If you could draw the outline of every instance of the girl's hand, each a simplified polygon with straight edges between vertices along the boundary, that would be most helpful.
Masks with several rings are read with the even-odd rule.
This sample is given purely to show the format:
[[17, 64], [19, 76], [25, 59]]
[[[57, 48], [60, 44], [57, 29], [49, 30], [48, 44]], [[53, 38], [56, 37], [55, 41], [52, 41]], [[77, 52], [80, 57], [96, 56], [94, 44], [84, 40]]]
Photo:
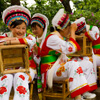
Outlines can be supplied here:
[[74, 32], [77, 30], [77, 25], [74, 23], [72, 24], [71, 25], [71, 31], [75, 31]]
[[75, 41], [75, 31], [77, 30], [77, 26], [74, 22], [72, 25], [71, 23], [71, 36]]

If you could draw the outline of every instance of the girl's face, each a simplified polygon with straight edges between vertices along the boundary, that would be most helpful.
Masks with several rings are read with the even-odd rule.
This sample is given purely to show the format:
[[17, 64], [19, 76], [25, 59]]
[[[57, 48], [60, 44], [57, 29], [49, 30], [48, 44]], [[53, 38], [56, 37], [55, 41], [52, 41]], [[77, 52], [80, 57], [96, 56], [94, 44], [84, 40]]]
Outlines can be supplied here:
[[23, 22], [22, 24], [18, 25], [14, 28], [10, 27], [10, 29], [14, 37], [21, 38], [23, 38], [24, 34], [25, 36], [26, 30], [26, 24]]
[[43, 33], [43, 28], [38, 26], [37, 24], [35, 27], [32, 27], [32, 33], [38, 37], [41, 37]]
[[68, 26], [68, 27], [61, 30], [61, 35], [66, 38], [67, 38], [70, 33], [71, 26]]

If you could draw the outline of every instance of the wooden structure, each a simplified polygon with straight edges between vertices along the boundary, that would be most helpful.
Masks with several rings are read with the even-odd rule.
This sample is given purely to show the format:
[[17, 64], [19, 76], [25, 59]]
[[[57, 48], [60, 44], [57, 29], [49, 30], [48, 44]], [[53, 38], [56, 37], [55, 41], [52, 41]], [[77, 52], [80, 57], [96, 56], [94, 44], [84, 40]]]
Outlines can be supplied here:
[[97, 74], [99, 82], [100, 85], [100, 66], [97, 66]]
[[[28, 74], [29, 70], [29, 59], [28, 50], [28, 46], [23, 44], [18, 44], [20, 45], [6, 45], [0, 46], [0, 75], [15, 73], [20, 72], [27, 72]], [[32, 100], [33, 92], [33, 84], [35, 83], [33, 80], [30, 84], [30, 100]], [[10, 100], [13, 100], [13, 96], [14, 92], [12, 88], [11, 97], [10, 95]], [[21, 67], [20, 69], [18, 68]]]
[[[51, 97], [52, 100], [52, 96], [54, 98], [59, 98], [63, 100], [66, 100], [66, 97], [70, 94], [69, 89], [69, 82], [68, 81], [70, 80], [66, 79], [65, 81], [54, 81], [53, 84], [53, 88], [52, 89], [46, 88], [44, 88], [43, 93], [43, 100], [46, 100], [46, 97], [50, 97], [49, 98]], [[60, 86], [61, 86], [61, 87], [60, 88]]]
[[[28, 51], [28, 46], [27, 45], [23, 45], [19, 44], [21, 45], [6, 45], [0, 46], [0, 70], [1, 74], [0, 72], [1, 75], [6, 74], [20, 72], [28, 72], [29, 68], [29, 64]], [[21, 67], [21, 69], [18, 68]]]
[[92, 43], [86, 36], [82, 35], [78, 36], [80, 35], [76, 35], [76, 40], [79, 45], [80, 45], [81, 49], [81, 50], [72, 54], [66, 55], [69, 56], [91, 56], [92, 54]]

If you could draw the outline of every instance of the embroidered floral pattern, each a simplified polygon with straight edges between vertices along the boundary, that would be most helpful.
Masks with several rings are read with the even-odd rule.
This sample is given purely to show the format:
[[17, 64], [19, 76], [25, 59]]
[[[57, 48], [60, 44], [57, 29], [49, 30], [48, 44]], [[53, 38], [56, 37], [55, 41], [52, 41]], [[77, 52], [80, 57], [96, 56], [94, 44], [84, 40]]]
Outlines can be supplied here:
[[81, 67], [78, 67], [77, 71], [75, 72], [79, 74], [83, 73], [83, 71]]
[[56, 75], [59, 77], [62, 75], [61, 70], [60, 70], [56, 72]]
[[25, 94], [27, 92], [25, 87], [21, 86], [18, 86], [16, 90], [19, 91], [19, 94]]
[[64, 72], [65, 72], [65, 68], [66, 67], [62, 66], [57, 70], [56, 74], [57, 76], [61, 76], [63, 71]]
[[3, 92], [7, 92], [7, 91], [6, 87], [2, 86], [4, 87], [0, 87], [0, 93], [1, 95], [5, 93]]
[[34, 40], [30, 37], [32, 36], [27, 36], [27, 39], [32, 40]]
[[8, 77], [5, 75], [1, 78], [1, 81], [6, 78]]
[[69, 52], [72, 52], [73, 50], [74, 49], [70, 46], [68, 49]]
[[95, 37], [97, 40], [98, 33], [97, 34], [96, 32]]
[[22, 75], [18, 76], [23, 80], [25, 80], [25, 77]]
[[71, 76], [69, 79], [69, 82], [72, 82], [73, 80], [73, 78]]

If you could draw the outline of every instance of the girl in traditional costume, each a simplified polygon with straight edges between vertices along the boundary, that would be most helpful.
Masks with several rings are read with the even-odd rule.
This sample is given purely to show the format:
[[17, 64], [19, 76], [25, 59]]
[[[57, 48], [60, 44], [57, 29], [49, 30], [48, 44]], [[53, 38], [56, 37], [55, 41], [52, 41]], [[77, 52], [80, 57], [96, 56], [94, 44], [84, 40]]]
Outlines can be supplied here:
[[[70, 54], [80, 50], [80, 46], [78, 44], [75, 40], [75, 31], [77, 30], [77, 26], [75, 23], [71, 25], [68, 14], [66, 14], [64, 13], [64, 9], [60, 9], [54, 17], [52, 21], [52, 24], [55, 30], [56, 31], [51, 32], [49, 35], [45, 33], [44, 35], [43, 30], [47, 27], [46, 21], [43, 17], [38, 14], [33, 15], [31, 23], [32, 28], [33, 32], [41, 41], [41, 42], [36, 44], [38, 44], [38, 57], [39, 55], [41, 59], [40, 61], [40, 65], [42, 77], [42, 87], [45, 88], [47, 83], [50, 88], [52, 87], [52, 81], [54, 80], [58, 81], [63, 80], [67, 80], [65, 79], [69, 78], [69, 88], [71, 93], [71, 97], [75, 99], [76, 100], [83, 100], [80, 95], [88, 91], [96, 89], [97, 87], [95, 79], [93, 81], [93, 77], [95, 77], [95, 75], [91, 76], [92, 71], [92, 67], [90, 66], [93, 66], [91, 62], [87, 62], [87, 64], [90, 68], [87, 72], [85, 76], [83, 72], [83, 71], [81, 65], [82, 65], [79, 61], [75, 60], [71, 61], [70, 60], [66, 55], [66, 54]], [[71, 35], [69, 41], [66, 41], [67, 36], [68, 38], [69, 32]], [[90, 83], [92, 83], [92, 82], [96, 84], [92, 85], [95, 87], [93, 89], [91, 85], [90, 87]], [[94, 99], [95, 95], [95, 94], [91, 94], [93, 97]], [[86, 68], [85, 66], [85, 70], [87, 70]], [[39, 29], [37, 28], [38, 26], [39, 28]]]
[[[97, 66], [100, 66], [100, 56], [99, 58], [100, 52], [100, 45], [99, 47], [100, 41], [99, 30], [97, 26], [94, 26], [86, 24], [85, 19], [86, 18], [82, 17], [78, 19], [73, 23], [76, 23], [78, 27], [76, 33], [76, 34], [81, 35], [85, 35], [87, 38], [88, 36], [88, 38], [92, 43], [93, 52], [91, 53], [93, 53], [92, 58], [93, 56], [93, 61], [94, 69], [96, 73], [96, 79], [97, 77]], [[84, 57], [84, 60], [89, 60], [89, 57]]]
[[4, 33], [1, 37], [0, 35], [0, 40], [3, 42], [0, 42], [0, 45], [4, 45], [19, 44], [27, 44], [29, 47], [29, 65], [30, 63], [29, 68], [30, 66], [29, 70], [30, 72], [29, 74], [20, 72], [19, 73], [9, 74], [5, 74], [5, 75], [0, 77], [0, 100], [9, 100], [9, 98], [12, 86], [14, 87], [14, 96], [13, 100], [29, 100], [29, 87], [28, 83], [33, 80], [36, 72], [36, 66], [33, 60], [32, 55], [33, 57], [32, 48], [35, 43], [36, 43], [36, 39], [31, 34], [27, 34], [26, 32], [26, 28], [29, 23], [31, 16], [30, 11], [26, 8], [21, 6], [13, 5], [15, 6], [11, 6], [4, 10], [3, 13], [2, 18], [5, 24], [7, 25], [11, 32], [10, 34]]

